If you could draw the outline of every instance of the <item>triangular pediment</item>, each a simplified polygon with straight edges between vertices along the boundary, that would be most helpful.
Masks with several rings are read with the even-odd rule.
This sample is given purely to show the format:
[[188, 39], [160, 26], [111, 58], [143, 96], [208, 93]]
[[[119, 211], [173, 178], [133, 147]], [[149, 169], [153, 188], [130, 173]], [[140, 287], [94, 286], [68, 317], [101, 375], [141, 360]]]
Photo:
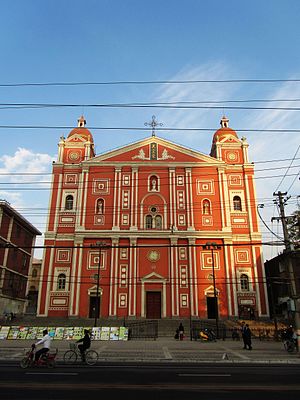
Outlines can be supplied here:
[[221, 138], [219, 141], [219, 143], [225, 144], [224, 143], [232, 144], [236, 144], [241, 145], [241, 140], [235, 136], [230, 134], [227, 134], [226, 137]]
[[[205, 289], [204, 290], [205, 295], [210, 295], [214, 293], [214, 287], [215, 286], [211, 285], [209, 286]], [[219, 292], [219, 290], [217, 287], [216, 289], [216, 293], [218, 296]]]
[[141, 278], [142, 281], [166, 281], [166, 278], [155, 272], [152, 272], [148, 274]]
[[197, 151], [193, 150], [158, 137], [152, 137], [130, 144], [103, 154], [87, 161], [87, 163], [110, 162], [115, 162], [120, 163], [124, 162], [132, 164], [137, 163], [167, 163], [169, 164], [173, 162], [177, 164], [180, 163], [197, 163], [222, 164], [223, 162]]
[[73, 134], [73, 135], [65, 140], [65, 143], [74, 144], [72, 143], [77, 144], [75, 143], [79, 144], [86, 143], [87, 140], [82, 137], [81, 135], [77, 134]]

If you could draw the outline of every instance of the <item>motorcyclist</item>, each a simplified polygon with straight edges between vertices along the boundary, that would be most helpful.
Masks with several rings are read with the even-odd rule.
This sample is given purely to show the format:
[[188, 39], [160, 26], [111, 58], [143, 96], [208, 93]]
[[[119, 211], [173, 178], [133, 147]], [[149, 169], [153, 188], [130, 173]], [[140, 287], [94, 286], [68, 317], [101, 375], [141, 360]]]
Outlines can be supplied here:
[[35, 347], [41, 344], [43, 344], [43, 347], [35, 353], [35, 363], [37, 363], [41, 355], [49, 352], [51, 345], [52, 338], [49, 336], [48, 331], [46, 328], [44, 331], [43, 329], [43, 338], [32, 346], [33, 347]]

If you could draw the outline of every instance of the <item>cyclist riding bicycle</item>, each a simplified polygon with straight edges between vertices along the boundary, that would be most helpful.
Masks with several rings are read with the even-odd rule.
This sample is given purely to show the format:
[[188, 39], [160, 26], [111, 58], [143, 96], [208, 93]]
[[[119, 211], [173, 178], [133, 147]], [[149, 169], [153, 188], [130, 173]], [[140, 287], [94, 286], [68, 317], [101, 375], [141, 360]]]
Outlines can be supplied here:
[[78, 344], [78, 348], [81, 354], [81, 357], [84, 362], [85, 360], [85, 351], [90, 348], [91, 342], [90, 334], [88, 330], [86, 329], [84, 329], [84, 337], [78, 340], [76, 343], [83, 343], [79, 345]]

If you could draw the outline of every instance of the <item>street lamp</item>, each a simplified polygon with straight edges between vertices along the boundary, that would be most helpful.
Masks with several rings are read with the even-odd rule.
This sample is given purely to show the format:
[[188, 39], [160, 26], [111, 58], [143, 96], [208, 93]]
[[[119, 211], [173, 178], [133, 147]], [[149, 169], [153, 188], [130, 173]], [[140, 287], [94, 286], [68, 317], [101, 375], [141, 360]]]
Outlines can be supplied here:
[[97, 277], [96, 296], [96, 305], [95, 312], [94, 327], [98, 326], [97, 325], [97, 321], [99, 314], [99, 307], [100, 303], [99, 298], [99, 294], [100, 276], [101, 258], [102, 248], [106, 246], [106, 243], [101, 241], [102, 242], [96, 242], [95, 244], [91, 244], [92, 249], [93, 248], [97, 248], [99, 249], [98, 262]]
[[213, 242], [207, 242], [204, 246], [203, 244], [203, 249], [211, 250], [212, 262], [212, 270], [213, 280], [214, 300], [214, 306], [215, 316], [216, 330], [217, 338], [219, 338], [219, 325], [218, 306], [218, 301], [216, 288], [215, 275], [215, 271], [214, 254], [214, 250], [218, 250], [222, 247]]

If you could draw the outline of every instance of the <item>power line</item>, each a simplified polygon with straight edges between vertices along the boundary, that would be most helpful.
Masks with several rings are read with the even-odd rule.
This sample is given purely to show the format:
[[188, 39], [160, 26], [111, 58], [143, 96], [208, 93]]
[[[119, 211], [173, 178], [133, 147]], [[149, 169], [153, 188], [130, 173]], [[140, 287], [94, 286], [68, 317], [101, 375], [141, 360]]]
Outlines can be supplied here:
[[[42, 176], [51, 175], [54, 173], [50, 172], [43, 172], [45, 173], [39, 172], [0, 172], [0, 176], [8, 176], [6, 175], [13, 176]], [[284, 159], [273, 159], [269, 160], [253, 161], [252, 164], [272, 163], [276, 163], [280, 162], [289, 161], [293, 159], [291, 158], [286, 158]], [[300, 160], [300, 158], [294, 158], [294, 160]], [[105, 172], [105, 168], [102, 167], [102, 171], [104, 170]]]
[[288, 189], [287, 192], [291, 192], [290, 191], [296, 180], [299, 175], [300, 177], [300, 169], [297, 175], [296, 175]]
[[[5, 184], [10, 185], [21, 184], [19, 185], [34, 184], [50, 184], [53, 182], [49, 181], [27, 181], [23, 182], [0, 182], [0, 186]], [[280, 167], [274, 167], [270, 168], [256, 169], [255, 172], [258, 173], [256, 172], [268, 171], [281, 170], [288, 167], [282, 166]], [[288, 169], [293, 168], [299, 168], [300, 166], [300, 165], [291, 166], [291, 163]], [[174, 185], [168, 183], [164, 184], [162, 182], [161, 186], [168, 185], [168, 186], [172, 186]], [[205, 176], [215, 176], [215, 174], [205, 174]], [[87, 180], [85, 183], [91, 183], [92, 181]], [[140, 185], [140, 187], [147, 187], [147, 185]], [[101, 172], [102, 172], [106, 169], [105, 168], [101, 168]], [[145, 179], [139, 178], [136, 179], [139, 180], [143, 180]], [[118, 183], [118, 180], [115, 182]], [[0, 175], [4, 175], [2, 174], [0, 174]], [[160, 171], [163, 172], [165, 171]]]
[[177, 105], [172, 104], [166, 105], [168, 104], [152, 103], [149, 104], [145, 103], [115, 103], [107, 104], [103, 103], [87, 104], [78, 104], [38, 103], [0, 103], [2, 109], [12, 108], [16, 109], [37, 108], [83, 108], [81, 107], [89, 108], [150, 108], [173, 109], [201, 109], [234, 110], [266, 110], [299, 111], [300, 107], [279, 107], [265, 106], [267, 107], [259, 106], [223, 106], [225, 105], [217, 106], [210, 106], [186, 104], [184, 105], [177, 104]]
[[[47, 191], [51, 188], [36, 188], [32, 187], [24, 188], [16, 187], [18, 188], [7, 187], [9, 188], [3, 187], [5, 188], [1, 188], [1, 190], [10, 191], [18, 190], [21, 191]], [[278, 178], [284, 176], [292, 177], [294, 176], [298, 176], [298, 173], [296, 174], [277, 175], [267, 176], [253, 177], [253, 180], [264, 179], [271, 179]], [[57, 187], [58, 189], [58, 186]]]
[[[299, 150], [300, 146], [300, 145], [299, 145], [290, 163], [290, 164], [287, 169], [286, 172], [282, 178], [274, 192], [276, 192], [282, 183], [286, 176], [288, 176], [287, 174], [290, 169]], [[298, 174], [297, 174], [295, 178], [296, 180], [296, 178]]]
[[[23, 130], [32, 129], [37, 129], [66, 130], [72, 130], [76, 128], [73, 126], [64, 126], [42, 125], [0, 125], [0, 129], [25, 129]], [[215, 127], [211, 128], [178, 128], [166, 127], [162, 128], [157, 126], [156, 131], [174, 131], [178, 132], [182, 131], [191, 132], [201, 131], [206, 132], [214, 132], [219, 129]], [[241, 129], [237, 128], [233, 131], [240, 132], [258, 132], [291, 133], [299, 133], [300, 129]], [[86, 129], [93, 131], [98, 130], [108, 130], [124, 131], [122, 130], [131, 131], [149, 131], [149, 128], [141, 127], [103, 127], [91, 126]]]
[[295, 82], [300, 82], [300, 79], [266, 79], [262, 78], [260, 79], [224, 79], [188, 80], [133, 80], [105, 81], [91, 82], [93, 81], [81, 82], [29, 82], [7, 83], [0, 83], [0, 87], [35, 87], [42, 86], [40, 87], [51, 86], [89, 86], [112, 85], [140, 85], [163, 84], [184, 84], [207, 83], [272, 83]]

